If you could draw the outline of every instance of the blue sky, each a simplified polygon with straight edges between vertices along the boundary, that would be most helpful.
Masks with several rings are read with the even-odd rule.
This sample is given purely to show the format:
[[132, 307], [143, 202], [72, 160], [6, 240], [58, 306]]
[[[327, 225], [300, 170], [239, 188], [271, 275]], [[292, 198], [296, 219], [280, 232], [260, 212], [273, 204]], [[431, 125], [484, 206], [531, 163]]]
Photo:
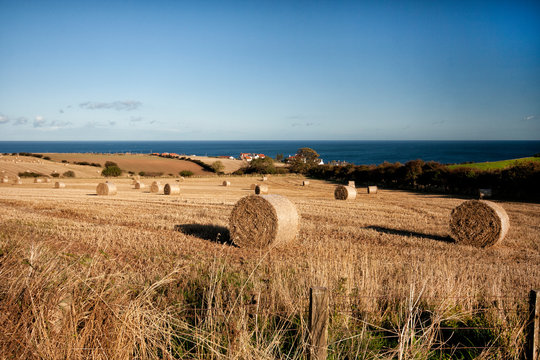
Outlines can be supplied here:
[[221, 1], [217, 2], [149, 1], [0, 1], [0, 140], [237, 140], [260, 139], [441, 140], [540, 139], [540, 2], [402, 1]]

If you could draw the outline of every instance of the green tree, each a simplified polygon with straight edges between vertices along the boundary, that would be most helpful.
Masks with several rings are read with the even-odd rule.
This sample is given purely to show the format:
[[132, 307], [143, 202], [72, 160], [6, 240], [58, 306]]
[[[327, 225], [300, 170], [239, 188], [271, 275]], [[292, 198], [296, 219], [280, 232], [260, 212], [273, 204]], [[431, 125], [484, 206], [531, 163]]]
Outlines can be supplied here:
[[267, 157], [263, 158], [253, 159], [249, 164], [245, 171], [245, 173], [250, 173], [271, 174], [275, 174], [276, 170], [273, 159], [269, 158], [270, 157]]
[[294, 158], [289, 162], [291, 171], [299, 173], [306, 173], [312, 168], [316, 166], [320, 163], [319, 154], [315, 150], [305, 147], [307, 148], [302, 148], [298, 149], [297, 153]]
[[219, 173], [223, 172], [223, 171], [225, 167], [222, 162], [218, 160], [218, 161], [213, 162], [211, 165], [211, 168], [215, 171], [213, 172]]
[[282, 162], [284, 158], [284, 154], [282, 153], [280, 153], [276, 155], [276, 161], [281, 162]]
[[117, 177], [122, 175], [122, 170], [117, 166], [108, 166], [110, 167], [106, 167], [102, 172], [102, 175], [108, 177]]

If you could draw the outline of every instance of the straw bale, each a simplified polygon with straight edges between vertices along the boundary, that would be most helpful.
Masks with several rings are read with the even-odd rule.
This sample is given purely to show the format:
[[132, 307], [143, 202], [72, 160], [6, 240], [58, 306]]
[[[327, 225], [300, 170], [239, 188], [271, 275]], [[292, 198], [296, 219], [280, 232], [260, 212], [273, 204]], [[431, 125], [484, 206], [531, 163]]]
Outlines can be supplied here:
[[377, 186], [368, 186], [367, 189], [367, 193], [370, 194], [375, 194], [379, 191], [378, 190]]
[[34, 183], [42, 183], [43, 181], [43, 179], [39, 178], [35, 178], [34, 181]]
[[134, 188], [137, 189], [143, 189], [145, 188], [145, 184], [141, 182], [137, 181], [135, 181]]
[[254, 183], [250, 185], [250, 189], [252, 190], [256, 190], [255, 189], [259, 184]]
[[255, 194], [259, 195], [260, 194], [267, 194], [268, 192], [268, 186], [266, 185], [256, 185], [255, 190]]
[[117, 189], [115, 184], [107, 182], [103, 183], [98, 184], [97, 189], [97, 195], [116, 195], [117, 193]]
[[231, 238], [234, 243], [240, 247], [263, 248], [280, 244], [285, 244], [295, 239], [298, 232], [299, 218], [298, 213], [294, 204], [284, 196], [272, 194], [259, 196], [253, 195], [246, 196], [238, 201], [235, 205], [231, 213], [230, 220], [230, 228]]
[[179, 185], [175, 184], [166, 184], [164, 187], [164, 194], [167, 195], [173, 195], [178, 194], [180, 193], [180, 189]]
[[64, 184], [66, 183], [60, 182], [55, 182], [55, 188], [65, 188], [66, 185]]
[[15, 180], [14, 181], [14, 185], [21, 185], [23, 184], [22, 181], [23, 180], [17, 179]]
[[340, 200], [352, 200], [356, 199], [357, 192], [355, 188], [350, 186], [338, 185], [335, 189], [334, 193], [335, 199]]
[[230, 181], [223, 181], [222, 185], [226, 187], [226, 186], [230, 186], [231, 185]]
[[302, 184], [302, 186], [307, 186], [311, 183], [309, 181], [305, 180], [304, 180]]
[[154, 181], [151, 185], [150, 188], [150, 192], [153, 193], [159, 193], [163, 191], [164, 189], [163, 185], [159, 182], [158, 181]]
[[1, 179], [1, 183], [8, 183], [9, 182], [9, 178], [8, 177], [4, 177]]
[[45, 182], [48, 183], [52, 182], [51, 181], [51, 179], [49, 178], [45, 178]]
[[348, 181], [348, 185], [347, 186], [355, 188], [356, 187], [355, 185], [355, 181]]
[[509, 229], [510, 225], [508, 216], [503, 207], [498, 204], [489, 201], [470, 200], [461, 204], [452, 210], [450, 222], [450, 233], [457, 243], [479, 247], [487, 247], [495, 245], [499, 241], [503, 240]]
[[268, 180], [267, 176], [263, 176], [262, 181], [267, 181]]

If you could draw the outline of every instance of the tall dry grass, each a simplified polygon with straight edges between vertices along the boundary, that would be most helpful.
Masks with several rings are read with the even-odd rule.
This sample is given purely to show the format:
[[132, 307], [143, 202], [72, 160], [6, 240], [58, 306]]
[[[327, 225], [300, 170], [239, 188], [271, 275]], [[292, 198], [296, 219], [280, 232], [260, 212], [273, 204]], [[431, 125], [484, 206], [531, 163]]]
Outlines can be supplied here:
[[[144, 192], [129, 191], [129, 181], [119, 185], [119, 195], [113, 199], [90, 196], [93, 184], [74, 184], [61, 194], [26, 188], [10, 188], [0, 195], [0, 357], [20, 359], [166, 359], [170, 358], [205, 359], [302, 359], [306, 356], [308, 287], [326, 285], [330, 292], [329, 357], [335, 359], [355, 358], [374, 359], [483, 358], [517, 359], [522, 345], [528, 290], [540, 286], [538, 204], [504, 203], [512, 225], [506, 240], [496, 248], [480, 249], [449, 243], [446, 235], [449, 212], [461, 199], [381, 191], [376, 198], [366, 196], [352, 202], [334, 202], [332, 185], [314, 181], [297, 196], [298, 179], [284, 177], [269, 179], [276, 192], [289, 196], [296, 205], [302, 219], [298, 240], [288, 247], [254, 251], [229, 245], [227, 223], [232, 206], [241, 196], [249, 194], [250, 179], [239, 179], [225, 192], [211, 179], [186, 180], [186, 191], [176, 198], [161, 197]], [[465, 352], [451, 349], [468, 339], [485, 348]], [[481, 328], [453, 332], [458, 327]]]

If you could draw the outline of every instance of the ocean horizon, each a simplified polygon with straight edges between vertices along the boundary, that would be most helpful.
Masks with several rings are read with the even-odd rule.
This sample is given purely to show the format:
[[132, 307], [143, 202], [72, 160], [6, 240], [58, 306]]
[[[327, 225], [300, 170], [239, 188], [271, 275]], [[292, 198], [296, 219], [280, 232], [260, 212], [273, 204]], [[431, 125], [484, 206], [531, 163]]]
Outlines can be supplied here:
[[179, 154], [205, 156], [232, 156], [237, 157], [243, 152], [264, 154], [271, 157], [282, 154], [286, 157], [295, 154], [296, 150], [302, 147], [309, 147], [318, 152], [325, 163], [332, 161], [344, 161], [355, 164], [379, 164], [385, 162], [397, 162], [404, 163], [411, 160], [419, 159], [447, 164], [469, 162], [479, 162], [503, 160], [531, 156], [540, 152], [540, 140], [493, 140], [475, 141], [405, 140], [401, 141], [375, 140], [288, 140], [199, 141], [190, 141], [0, 141], [0, 153], [28, 152], [41, 153], [133, 153], [174, 152]]

